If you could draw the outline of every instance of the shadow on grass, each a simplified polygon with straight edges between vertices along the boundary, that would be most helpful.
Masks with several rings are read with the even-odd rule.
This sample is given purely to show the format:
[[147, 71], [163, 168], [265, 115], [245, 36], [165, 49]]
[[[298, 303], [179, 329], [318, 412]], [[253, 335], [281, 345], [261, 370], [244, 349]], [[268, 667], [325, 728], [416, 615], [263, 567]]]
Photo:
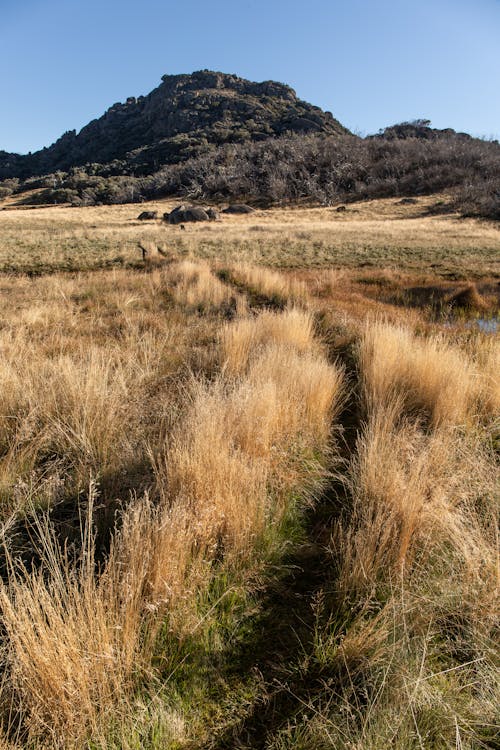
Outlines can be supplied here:
[[[338, 609], [339, 621], [338, 636], [340, 640], [348, 624], [339, 602], [334, 601], [335, 562], [328, 547], [332, 526], [341, 515], [349, 512], [350, 499], [341, 478], [334, 476], [315, 505], [307, 510], [303, 519], [303, 541], [281, 560], [277, 575], [270, 575], [268, 584], [260, 593], [258, 600], [258, 615], [254, 617], [245, 639], [224, 655], [226, 666], [223, 678], [229, 685], [242, 676], [257, 675], [262, 686], [260, 693], [242, 717], [236, 719], [201, 745], [194, 743], [190, 748], [217, 750], [264, 750], [279, 731], [287, 726], [325, 690], [325, 684], [340, 679], [341, 675], [327, 674], [314, 656], [318, 600], [327, 595], [331, 612]], [[342, 427], [340, 448], [341, 460], [347, 461], [355, 448], [360, 424], [360, 399], [357, 387], [358, 381], [352, 343], [348, 342], [341, 350], [332, 347], [332, 357], [343, 362], [353, 387], [337, 421]]]

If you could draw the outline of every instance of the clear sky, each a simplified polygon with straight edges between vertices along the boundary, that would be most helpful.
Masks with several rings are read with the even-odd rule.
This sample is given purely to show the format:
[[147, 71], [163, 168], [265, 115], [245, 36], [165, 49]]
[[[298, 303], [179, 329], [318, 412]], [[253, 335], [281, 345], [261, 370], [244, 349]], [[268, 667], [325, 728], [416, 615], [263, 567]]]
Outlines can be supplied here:
[[205, 68], [231, 73], [257, 81], [272, 79], [291, 85], [300, 97], [329, 111], [350, 129], [365, 135], [395, 122], [422, 117], [430, 119], [435, 127], [451, 127], [485, 137], [500, 137], [500, 0], [187, 0], [0, 0], [0, 149], [24, 153], [49, 145], [66, 130], [79, 129], [119, 100], [147, 93], [159, 84], [162, 73], [188, 73]]

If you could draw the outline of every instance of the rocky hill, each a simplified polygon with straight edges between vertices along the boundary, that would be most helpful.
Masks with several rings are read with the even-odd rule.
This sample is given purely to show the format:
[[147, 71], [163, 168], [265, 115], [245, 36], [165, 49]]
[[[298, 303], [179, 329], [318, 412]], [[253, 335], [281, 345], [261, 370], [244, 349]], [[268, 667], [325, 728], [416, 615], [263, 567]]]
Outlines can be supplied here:
[[223, 144], [257, 141], [289, 133], [322, 133], [336, 136], [348, 132], [331, 114], [299, 99], [293, 89], [283, 84], [271, 81], [256, 83], [228, 74], [204, 70], [188, 75], [164, 75], [160, 85], [146, 96], [131, 97], [124, 103], [116, 103], [100, 118], [92, 121], [79, 132], [69, 131], [51, 146], [33, 154], [21, 155], [0, 151], [0, 179], [15, 177], [25, 178], [87, 164], [109, 165], [108, 174], [148, 174], [167, 164], [174, 164], [209, 151]]

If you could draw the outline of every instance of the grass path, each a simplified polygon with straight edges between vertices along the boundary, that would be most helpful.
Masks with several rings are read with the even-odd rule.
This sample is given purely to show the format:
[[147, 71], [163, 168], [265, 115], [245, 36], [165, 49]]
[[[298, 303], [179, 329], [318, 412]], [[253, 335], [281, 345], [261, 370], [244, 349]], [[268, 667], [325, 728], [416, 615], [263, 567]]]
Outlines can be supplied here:
[[[387, 320], [341, 315], [329, 301], [339, 277], [308, 281], [245, 264], [218, 264], [182, 259], [143, 270], [5, 281], [2, 378], [4, 441], [0, 458], [4, 516], [19, 519], [3, 528], [8, 545], [0, 594], [5, 630], [1, 644], [5, 668], [2, 699], [25, 737], [15, 748], [48, 746], [98, 750], [230, 750], [376, 750], [380, 748], [453, 750], [458, 732], [474, 750], [494, 747], [492, 676], [494, 653], [495, 501], [498, 348], [493, 339], [444, 335], [411, 323], [412, 317]], [[79, 516], [86, 511], [84, 481], [102, 469], [90, 491], [101, 527], [81, 538]], [[22, 552], [29, 571], [12, 563]]]

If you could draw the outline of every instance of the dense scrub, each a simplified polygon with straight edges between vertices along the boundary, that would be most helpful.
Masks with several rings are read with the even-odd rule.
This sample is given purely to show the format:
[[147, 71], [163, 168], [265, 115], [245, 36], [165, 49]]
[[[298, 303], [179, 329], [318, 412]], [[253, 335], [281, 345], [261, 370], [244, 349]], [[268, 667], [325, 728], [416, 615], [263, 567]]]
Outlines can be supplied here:
[[[20, 190], [42, 186], [46, 189], [36, 197], [39, 202], [69, 202], [75, 205], [134, 202], [174, 195], [196, 200], [227, 201], [241, 199], [264, 205], [311, 201], [326, 205], [336, 202], [395, 196], [416, 196], [450, 189], [454, 191], [453, 205], [467, 214], [498, 219], [500, 202], [498, 180], [500, 165], [500, 147], [498, 143], [483, 141], [460, 134], [423, 128], [434, 135], [428, 138], [418, 134], [388, 131], [380, 136], [364, 139], [348, 135], [339, 136], [307, 135], [268, 139], [264, 142], [226, 145], [176, 165], [169, 165], [146, 177], [110, 175], [98, 165], [25, 181]], [[451, 205], [442, 205], [441, 210], [449, 209]]]

